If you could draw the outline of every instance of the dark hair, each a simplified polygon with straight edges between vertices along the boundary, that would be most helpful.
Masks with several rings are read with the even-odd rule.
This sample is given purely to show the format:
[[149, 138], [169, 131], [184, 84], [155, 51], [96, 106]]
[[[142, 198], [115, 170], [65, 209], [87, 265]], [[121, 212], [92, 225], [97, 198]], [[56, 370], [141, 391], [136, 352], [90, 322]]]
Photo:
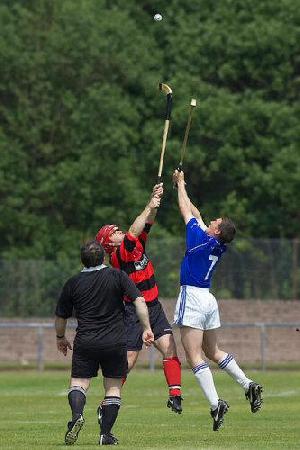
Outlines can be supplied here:
[[87, 242], [81, 247], [81, 261], [84, 266], [88, 268], [89, 267], [94, 267], [102, 264], [104, 259], [104, 252], [103, 248], [99, 242], [95, 240], [91, 240]]
[[235, 225], [232, 220], [226, 217], [224, 217], [218, 228], [220, 232], [218, 239], [223, 243], [230, 243], [234, 238], [236, 233], [236, 229]]

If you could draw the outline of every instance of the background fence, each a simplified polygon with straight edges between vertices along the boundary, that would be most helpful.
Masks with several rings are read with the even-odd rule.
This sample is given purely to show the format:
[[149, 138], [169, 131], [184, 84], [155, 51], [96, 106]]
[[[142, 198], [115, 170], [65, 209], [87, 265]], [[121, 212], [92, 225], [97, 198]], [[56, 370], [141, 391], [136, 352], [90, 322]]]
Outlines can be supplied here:
[[[0, 335], [2, 344], [0, 348], [0, 360], [2, 364], [8, 362], [24, 366], [34, 363], [39, 371], [44, 370], [46, 362], [66, 362], [70, 364], [70, 353], [67, 359], [57, 352], [55, 342], [55, 336], [53, 323], [23, 322], [10, 322], [8, 323], [0, 323]], [[245, 331], [248, 330], [245, 343], [248, 347], [248, 355], [250, 352], [251, 363], [263, 370], [267, 368], [269, 364], [273, 365], [279, 362], [299, 362], [299, 353], [293, 351], [293, 347], [290, 341], [286, 341], [286, 347], [289, 347], [289, 351], [280, 344], [278, 349], [271, 348], [279, 342], [273, 341], [271, 333], [280, 330], [286, 333], [290, 331], [293, 333], [296, 327], [300, 327], [300, 321], [295, 323], [225, 323], [221, 325], [224, 329], [223, 343], [225, 347], [230, 344], [230, 350], [237, 354], [240, 362], [249, 362], [249, 356], [244, 352], [242, 346], [228, 342], [228, 336], [232, 336], [233, 329], [240, 331], [241, 339], [245, 339]], [[150, 370], [154, 370], [156, 365], [161, 363], [161, 356], [153, 346], [149, 349], [142, 351], [138, 362], [148, 366]], [[76, 323], [69, 323], [68, 337], [72, 339], [76, 327]], [[179, 355], [184, 362], [184, 355], [181, 347], [178, 344]], [[178, 329], [174, 334], [177, 345], [179, 341]], [[11, 338], [5, 342], [1, 335], [10, 336]], [[276, 353], [278, 359], [273, 359]], [[285, 358], [281, 353], [285, 352]], [[249, 335], [249, 328], [251, 331]]]
[[[300, 298], [299, 240], [240, 240], [233, 243], [229, 248], [218, 268], [213, 283], [213, 291], [219, 299], [279, 299], [283, 300]], [[7, 317], [46, 317], [53, 314], [59, 293], [66, 279], [81, 269], [79, 260], [59, 259], [55, 261], [49, 260], [0, 260], [0, 315]], [[179, 285], [179, 269], [185, 246], [184, 238], [173, 238], [167, 239], [149, 238], [148, 253], [154, 262], [161, 297], [170, 298], [176, 297]]]
[[[231, 244], [218, 267], [213, 280], [213, 290], [218, 298], [253, 299], [300, 299], [300, 240], [256, 239], [240, 239]], [[185, 250], [185, 240], [173, 238], [167, 241], [149, 240], [149, 252], [155, 263], [157, 276], [162, 296], [169, 297], [174, 297], [174, 288], [178, 283], [180, 262]]]
[[[220, 345], [227, 351], [233, 352], [240, 361], [263, 369], [274, 363], [298, 363], [300, 359], [299, 345], [300, 333], [294, 332], [300, 321], [299, 264], [299, 240], [244, 240], [240, 239], [230, 246], [218, 268], [212, 289], [219, 301], [221, 317], [223, 323], [220, 335]], [[53, 330], [53, 321], [48, 319], [53, 316], [56, 302], [64, 282], [82, 268], [78, 260], [65, 259], [49, 260], [0, 261], [0, 361], [25, 365], [35, 361], [40, 371], [46, 362], [66, 363], [65, 358], [57, 353]], [[149, 238], [148, 253], [153, 260], [160, 289], [160, 297], [169, 320], [172, 321], [176, 297], [179, 286], [179, 269], [185, 246], [184, 239], [174, 238], [166, 240]], [[154, 349], [149, 352], [143, 350], [139, 361], [153, 368], [159, 356]], [[184, 357], [177, 329], [173, 332], [183, 361]], [[71, 340], [74, 329], [74, 324], [70, 334]]]

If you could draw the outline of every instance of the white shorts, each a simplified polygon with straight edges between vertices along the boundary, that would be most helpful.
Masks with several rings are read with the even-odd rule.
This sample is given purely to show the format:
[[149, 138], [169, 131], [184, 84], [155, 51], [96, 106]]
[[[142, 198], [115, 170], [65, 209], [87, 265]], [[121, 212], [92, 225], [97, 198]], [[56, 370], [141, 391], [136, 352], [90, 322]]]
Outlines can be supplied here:
[[208, 288], [200, 288], [192, 286], [181, 286], [180, 293], [178, 297], [174, 317], [174, 324], [180, 326], [187, 326], [193, 328], [204, 330], [214, 329], [220, 327], [220, 322], [218, 306], [217, 302], [214, 296], [210, 293]]

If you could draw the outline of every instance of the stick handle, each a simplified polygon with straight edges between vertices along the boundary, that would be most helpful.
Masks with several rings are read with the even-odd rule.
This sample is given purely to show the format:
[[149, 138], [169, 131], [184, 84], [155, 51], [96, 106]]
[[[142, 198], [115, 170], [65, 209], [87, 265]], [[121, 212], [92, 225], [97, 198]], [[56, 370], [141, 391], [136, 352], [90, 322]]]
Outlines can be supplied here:
[[158, 174], [158, 178], [161, 178], [163, 167], [164, 153], [165, 153], [167, 137], [169, 128], [170, 121], [169, 120], [165, 120], [165, 122], [163, 134], [162, 147], [161, 151], [159, 167]]
[[[178, 170], [180, 173], [182, 170], [182, 162], [180, 162], [176, 170]], [[173, 189], [177, 189], [178, 185], [177, 187], [177, 183], [173, 183]]]
[[185, 155], [187, 144], [190, 130], [192, 119], [193, 110], [195, 109], [196, 105], [196, 99], [191, 99], [191, 101], [189, 111], [188, 119], [185, 131], [184, 138], [181, 151], [180, 167], [182, 167], [183, 160]]
[[191, 125], [192, 115], [192, 109], [191, 107], [189, 114], [188, 120], [186, 128], [183, 142], [181, 152], [181, 162], [180, 160], [181, 166], [185, 155], [187, 144], [188, 139]]
[[166, 116], [165, 118], [166, 120], [170, 120], [171, 118], [172, 102], [172, 95], [170, 92], [167, 96], [167, 101], [166, 112]]
[[167, 139], [170, 122], [171, 117], [172, 105], [172, 89], [167, 85], [163, 83], [159, 83], [159, 89], [165, 93], [167, 93], [167, 102], [165, 116], [165, 121], [163, 135], [161, 152], [159, 165], [157, 182], [160, 183], [162, 179], [163, 162]]
[[181, 152], [181, 164], [182, 164], [185, 154], [186, 150], [188, 137], [191, 123], [191, 117], [189, 117], [189, 120], [186, 128], [185, 133], [184, 139]]

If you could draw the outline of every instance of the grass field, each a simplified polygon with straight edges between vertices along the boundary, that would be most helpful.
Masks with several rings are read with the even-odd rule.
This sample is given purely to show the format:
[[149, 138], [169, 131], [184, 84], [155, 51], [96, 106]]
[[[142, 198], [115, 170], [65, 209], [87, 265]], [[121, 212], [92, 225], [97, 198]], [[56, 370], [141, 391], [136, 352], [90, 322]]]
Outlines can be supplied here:
[[[120, 442], [119, 448], [130, 449], [224, 449], [300, 449], [300, 381], [299, 372], [257, 372], [249, 374], [264, 385], [264, 395], [265, 401], [263, 410], [255, 415], [250, 413], [249, 405], [244, 398], [242, 390], [224, 373], [215, 373], [215, 379], [220, 397], [226, 399], [231, 407], [226, 417], [224, 427], [218, 432], [212, 432], [211, 423], [206, 402], [191, 373], [186, 370], [183, 374], [184, 396], [184, 413], [179, 417], [166, 408], [167, 393], [162, 372], [158, 370], [153, 374], [145, 370], [140, 370], [131, 373], [123, 392], [123, 402], [118, 421], [113, 430]], [[0, 375], [0, 449], [58, 449], [64, 447], [63, 441], [67, 421], [70, 415], [66, 394], [69, 373], [64, 371], [47, 371], [40, 374], [33, 371], [2, 371]], [[103, 394], [102, 385], [99, 379], [95, 379], [89, 393], [85, 413], [86, 423], [74, 448], [83, 449], [97, 448], [98, 438], [98, 428], [95, 411]]]

